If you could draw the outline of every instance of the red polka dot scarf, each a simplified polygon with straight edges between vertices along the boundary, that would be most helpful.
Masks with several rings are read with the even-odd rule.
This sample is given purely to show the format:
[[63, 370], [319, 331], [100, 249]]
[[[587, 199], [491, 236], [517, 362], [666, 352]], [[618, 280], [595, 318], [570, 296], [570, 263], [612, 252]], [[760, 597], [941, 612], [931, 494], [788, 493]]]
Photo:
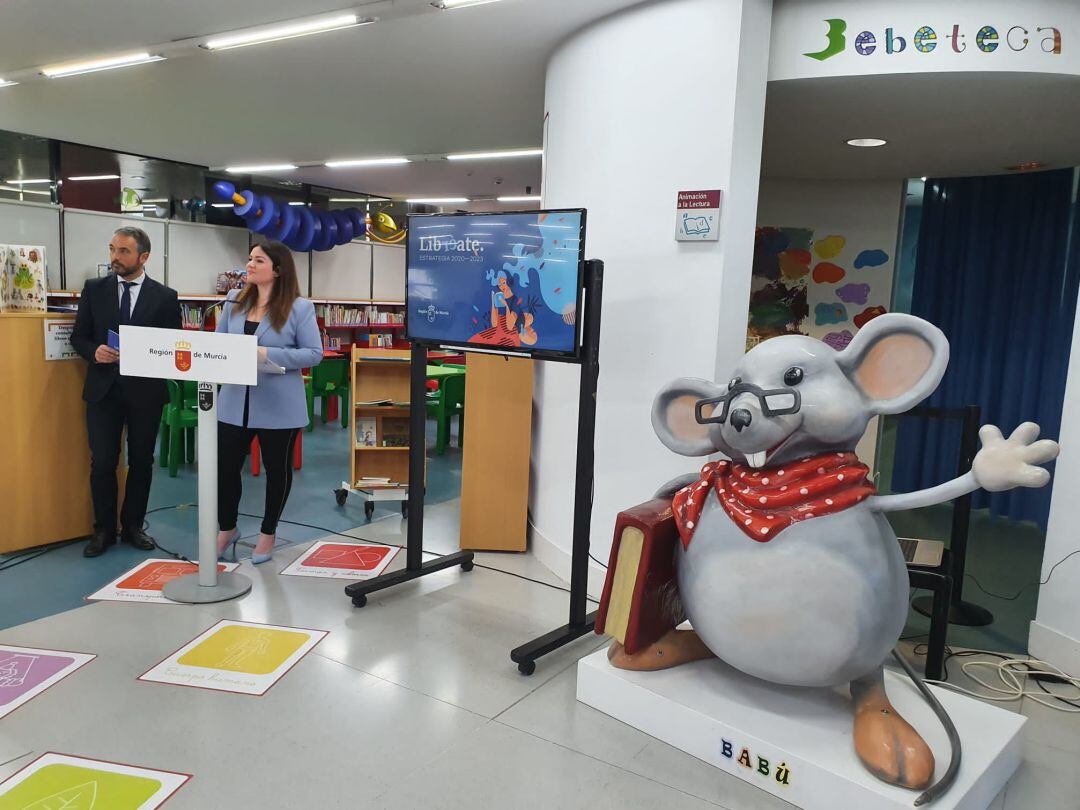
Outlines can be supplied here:
[[757, 469], [725, 460], [706, 464], [701, 470], [701, 479], [677, 492], [673, 500], [674, 515], [684, 548], [688, 547], [710, 491], [714, 490], [728, 515], [751, 539], [766, 543], [793, 523], [810, 518], [834, 513], [853, 506], [876, 492], [874, 485], [867, 480], [869, 470], [852, 452], [840, 453], [833, 452], [773, 467]]

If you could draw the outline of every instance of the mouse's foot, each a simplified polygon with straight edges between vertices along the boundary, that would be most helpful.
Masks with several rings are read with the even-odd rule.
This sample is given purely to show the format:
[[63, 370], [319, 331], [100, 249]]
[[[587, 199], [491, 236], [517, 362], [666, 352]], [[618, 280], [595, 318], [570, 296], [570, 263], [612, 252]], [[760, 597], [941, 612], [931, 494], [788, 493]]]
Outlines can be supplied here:
[[668, 668], [693, 661], [714, 657], [713, 653], [709, 650], [694, 630], [681, 630], [673, 629], [649, 646], [631, 655], [626, 652], [622, 644], [614, 642], [608, 651], [608, 657], [613, 666], [626, 670], [653, 671]]
[[915, 729], [892, 706], [882, 686], [875, 686], [856, 696], [854, 727], [854, 741], [856, 752], [865, 767], [881, 780], [903, 787], [918, 790], [926, 788], [933, 778], [935, 763], [932, 751]]

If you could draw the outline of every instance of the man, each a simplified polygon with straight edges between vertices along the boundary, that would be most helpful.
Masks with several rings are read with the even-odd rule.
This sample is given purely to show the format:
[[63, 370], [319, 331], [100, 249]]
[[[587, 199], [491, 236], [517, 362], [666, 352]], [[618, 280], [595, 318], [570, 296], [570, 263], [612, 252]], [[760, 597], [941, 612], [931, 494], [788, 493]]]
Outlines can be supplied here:
[[109, 245], [112, 275], [85, 282], [70, 343], [89, 364], [83, 395], [87, 403], [87, 431], [92, 460], [90, 482], [95, 518], [93, 537], [84, 550], [84, 556], [96, 557], [117, 541], [117, 473], [123, 429], [128, 431], [128, 475], [120, 522], [120, 539], [140, 550], [153, 550], [155, 542], [143, 529], [152, 476], [155, 445], [163, 406], [169, 400], [165, 380], [122, 376], [119, 372], [119, 352], [108, 345], [108, 332], [125, 325], [178, 329], [182, 327], [177, 292], [148, 277], [143, 270], [152, 250], [148, 235], [137, 227], [122, 227], [115, 231]]

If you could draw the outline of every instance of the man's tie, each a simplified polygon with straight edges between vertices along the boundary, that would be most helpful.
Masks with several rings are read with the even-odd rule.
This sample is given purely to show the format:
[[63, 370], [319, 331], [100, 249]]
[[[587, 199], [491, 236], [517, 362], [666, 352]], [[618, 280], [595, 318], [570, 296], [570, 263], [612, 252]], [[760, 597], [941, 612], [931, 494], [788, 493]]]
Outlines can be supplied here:
[[120, 282], [124, 287], [120, 304], [119, 325], [125, 325], [130, 324], [131, 306], [131, 289], [136, 282]]

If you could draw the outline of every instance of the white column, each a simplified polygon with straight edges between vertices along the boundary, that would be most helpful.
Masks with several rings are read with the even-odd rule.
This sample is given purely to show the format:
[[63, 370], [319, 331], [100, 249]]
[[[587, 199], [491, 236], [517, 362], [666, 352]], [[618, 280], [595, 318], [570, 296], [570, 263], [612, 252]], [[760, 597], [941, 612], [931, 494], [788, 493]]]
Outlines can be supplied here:
[[[748, 306], [771, 24], [771, 0], [668, 0], [638, 6], [595, 23], [565, 42], [550, 60], [546, 88], [544, 207], [587, 207], [587, 257], [606, 261], [596, 436], [596, 476], [592, 533], [593, 555], [606, 563], [616, 512], [645, 500], [665, 480], [698, 469], [698, 462], [673, 455], [656, 440], [650, 425], [651, 402], [658, 389], [677, 376], [723, 377], [743, 353]], [[530, 506], [534, 551], [556, 573], [568, 575], [572, 520], [578, 368], [538, 363]], [[723, 189], [720, 242], [678, 243], [674, 241], [676, 192], [716, 188]]]
[[218, 457], [217, 434], [218, 430], [217, 409], [217, 384], [199, 382], [197, 446], [198, 460], [198, 531], [199, 564], [198, 581], [200, 586], [211, 587], [217, 585], [218, 578], [217, 559], [217, 536], [218, 478], [217, 471]]

